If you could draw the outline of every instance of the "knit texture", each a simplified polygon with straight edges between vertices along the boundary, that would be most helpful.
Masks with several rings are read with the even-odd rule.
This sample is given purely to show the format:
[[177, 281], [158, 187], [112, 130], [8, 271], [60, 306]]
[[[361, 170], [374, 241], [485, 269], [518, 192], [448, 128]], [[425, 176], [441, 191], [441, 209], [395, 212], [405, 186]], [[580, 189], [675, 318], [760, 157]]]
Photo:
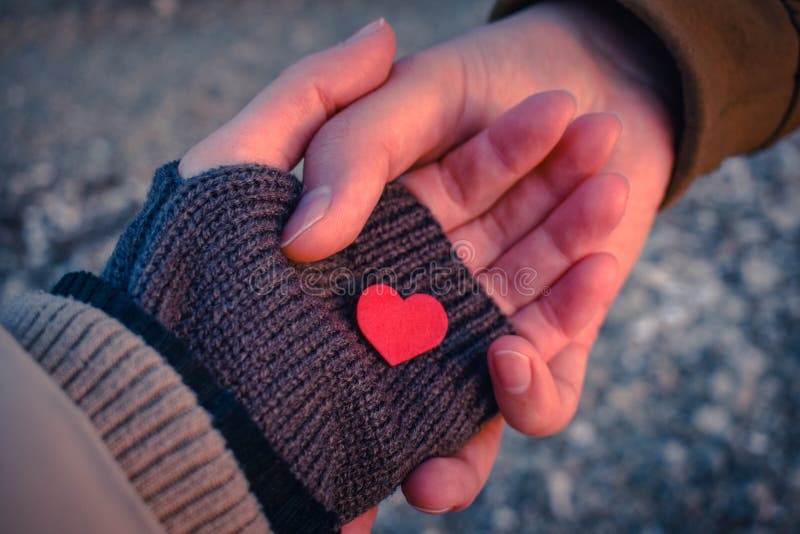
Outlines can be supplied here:
[[127, 328], [144, 339], [147, 344], [159, 352], [171, 367], [180, 374], [184, 382], [195, 394], [200, 405], [211, 415], [214, 426], [223, 436], [250, 484], [251, 491], [260, 502], [265, 513], [269, 516], [271, 527], [278, 532], [322, 532], [335, 530], [336, 518], [313, 499], [292, 474], [289, 466], [272, 448], [259, 428], [229, 390], [221, 387], [211, 374], [197, 358], [192, 357], [185, 345], [136, 304], [129, 295], [87, 271], [66, 274], [52, 290], [53, 294], [71, 297], [94, 307], [117, 319]]
[[[281, 252], [279, 242], [282, 227], [299, 199], [301, 185], [293, 176], [259, 165], [220, 168], [187, 180], [180, 178], [175, 161], [159, 170], [143, 211], [124, 233], [102, 276], [132, 296], [141, 306], [187, 344], [189, 348], [240, 401], [276, 451], [315, 500], [337, 515], [339, 525], [372, 507], [391, 492], [412, 469], [428, 458], [455, 452], [496, 412], [486, 362], [486, 352], [493, 339], [512, 331], [505, 318], [458, 259], [431, 213], [400, 185], [389, 185], [355, 244], [325, 261], [301, 265], [290, 262]], [[447, 311], [450, 327], [444, 342], [434, 350], [397, 367], [389, 367], [361, 335], [355, 322], [355, 305], [363, 288], [378, 282], [389, 283], [405, 296], [418, 291], [435, 295]]]
[[269, 532], [268, 524], [224, 440], [213, 428], [206, 412], [198, 406], [194, 394], [182, 384], [180, 376], [149, 346], [114, 319], [94, 308], [70, 299], [38, 293], [19, 297], [0, 310], [0, 321], [87, 416], [142, 498], [168, 532]]

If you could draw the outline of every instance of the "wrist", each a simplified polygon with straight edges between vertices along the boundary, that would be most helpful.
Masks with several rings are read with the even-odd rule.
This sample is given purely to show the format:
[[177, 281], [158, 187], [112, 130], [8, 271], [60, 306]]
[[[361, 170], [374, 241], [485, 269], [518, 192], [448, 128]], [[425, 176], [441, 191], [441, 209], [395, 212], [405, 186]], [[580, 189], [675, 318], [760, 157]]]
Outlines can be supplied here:
[[658, 106], [670, 123], [670, 129], [675, 130], [671, 122], [680, 116], [681, 95], [679, 74], [671, 56], [658, 38], [626, 8], [614, 2], [588, 2], [581, 0], [549, 0], [528, 8], [535, 17], [560, 27], [586, 55], [586, 61], [594, 67], [589, 70], [597, 76], [589, 88], [596, 110], [615, 111], [610, 105], [621, 97], [628, 98], [635, 96]]
[[651, 218], [658, 208], [669, 181], [681, 119], [679, 77], [670, 55], [652, 33], [630, 13], [618, 4], [563, 0], [538, 3], [509, 18], [524, 26], [517, 34], [525, 38], [514, 42], [521, 50], [528, 65], [536, 65], [536, 73], [547, 82], [543, 89], [566, 89], [574, 94], [578, 102], [578, 113], [607, 112], [615, 113], [624, 124], [615, 154], [609, 164], [611, 168], [628, 176], [633, 184], [628, 212], [642, 218]]

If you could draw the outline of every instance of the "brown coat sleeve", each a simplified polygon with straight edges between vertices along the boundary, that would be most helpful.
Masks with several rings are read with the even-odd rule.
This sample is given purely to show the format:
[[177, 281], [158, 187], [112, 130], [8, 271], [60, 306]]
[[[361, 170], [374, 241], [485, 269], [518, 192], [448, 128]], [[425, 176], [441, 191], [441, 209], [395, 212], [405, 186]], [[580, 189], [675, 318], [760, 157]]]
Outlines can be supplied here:
[[[798, 103], [798, 71], [800, 59], [800, 0], [615, 0], [642, 21], [664, 44], [673, 57], [681, 77], [683, 115], [675, 166], [664, 204], [674, 201], [697, 176], [714, 170], [725, 157], [753, 151], [766, 146], [800, 126], [800, 107]], [[536, 0], [498, 0], [492, 12], [492, 18], [498, 18], [532, 4]]]

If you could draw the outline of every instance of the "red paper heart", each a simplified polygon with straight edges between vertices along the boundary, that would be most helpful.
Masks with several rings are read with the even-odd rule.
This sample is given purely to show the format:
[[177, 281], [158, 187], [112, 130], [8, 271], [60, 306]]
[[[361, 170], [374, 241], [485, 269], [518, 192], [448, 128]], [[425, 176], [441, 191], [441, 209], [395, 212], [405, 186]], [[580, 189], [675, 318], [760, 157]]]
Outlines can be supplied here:
[[446, 335], [448, 327], [448, 318], [443, 306], [434, 296], [420, 293], [412, 295], [404, 300], [394, 288], [378, 283], [365, 289], [359, 299], [356, 312], [358, 324], [363, 334], [373, 346], [390, 365], [394, 366], [409, 360], [434, 348], [440, 344]]

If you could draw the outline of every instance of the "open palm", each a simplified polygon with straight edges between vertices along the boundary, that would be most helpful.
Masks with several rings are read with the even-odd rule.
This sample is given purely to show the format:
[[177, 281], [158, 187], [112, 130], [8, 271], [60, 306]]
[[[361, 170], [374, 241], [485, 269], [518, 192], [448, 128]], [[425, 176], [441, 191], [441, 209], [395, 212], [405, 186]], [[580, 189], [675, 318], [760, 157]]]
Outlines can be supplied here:
[[[414, 169], [399, 179], [433, 213], [465, 262], [508, 318], [520, 336], [506, 336], [494, 342], [489, 355], [496, 397], [507, 421], [526, 434], [542, 436], [557, 432], [569, 421], [577, 408], [588, 352], [571, 346], [574, 337], [613, 300], [617, 274], [617, 259], [602, 251], [601, 245], [623, 216], [628, 194], [628, 181], [619, 174], [598, 173], [612, 152], [621, 128], [615, 116], [602, 113], [584, 115], [572, 121], [576, 102], [568, 93], [556, 91], [531, 96], [494, 121], [491, 125], [438, 160]], [[425, 511], [438, 512], [466, 507], [475, 497], [487, 478], [503, 428], [497, 417], [452, 458], [435, 458], [421, 465], [406, 481], [403, 488], [409, 500]]]

